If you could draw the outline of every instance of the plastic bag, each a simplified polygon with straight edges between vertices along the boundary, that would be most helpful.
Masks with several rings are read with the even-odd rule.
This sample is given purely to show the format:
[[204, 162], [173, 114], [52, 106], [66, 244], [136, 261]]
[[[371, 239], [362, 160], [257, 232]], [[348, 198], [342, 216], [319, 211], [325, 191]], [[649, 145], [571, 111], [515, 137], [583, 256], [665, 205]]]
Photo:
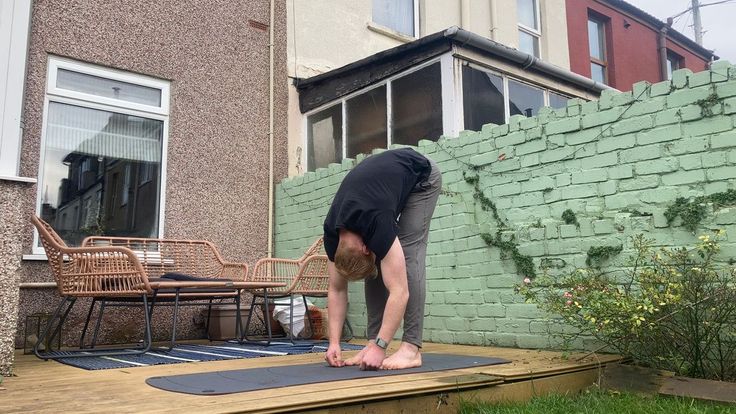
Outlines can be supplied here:
[[[293, 328], [291, 334], [296, 338], [310, 333], [305, 331], [306, 320], [305, 319], [306, 309], [301, 295], [293, 295]], [[287, 336], [289, 334], [290, 322], [290, 314], [289, 297], [283, 298], [274, 301], [275, 307], [274, 306], [273, 316], [281, 325], [287, 333]], [[307, 301], [308, 305], [312, 306], [311, 302]]]

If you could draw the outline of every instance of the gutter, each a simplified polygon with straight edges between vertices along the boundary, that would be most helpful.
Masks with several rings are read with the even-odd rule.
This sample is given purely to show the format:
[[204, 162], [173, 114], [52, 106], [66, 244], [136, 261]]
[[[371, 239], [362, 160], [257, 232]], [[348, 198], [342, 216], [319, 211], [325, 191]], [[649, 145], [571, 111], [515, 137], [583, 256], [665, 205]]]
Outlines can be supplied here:
[[543, 61], [534, 56], [506, 46], [466, 30], [454, 26], [444, 30], [444, 37], [452, 40], [456, 42], [461, 46], [471, 46], [494, 54], [507, 59], [520, 65], [524, 69], [534, 69], [540, 72], [551, 75], [559, 79], [564, 80], [592, 91], [599, 93], [604, 90], [609, 89], [614, 89], [609, 86]]

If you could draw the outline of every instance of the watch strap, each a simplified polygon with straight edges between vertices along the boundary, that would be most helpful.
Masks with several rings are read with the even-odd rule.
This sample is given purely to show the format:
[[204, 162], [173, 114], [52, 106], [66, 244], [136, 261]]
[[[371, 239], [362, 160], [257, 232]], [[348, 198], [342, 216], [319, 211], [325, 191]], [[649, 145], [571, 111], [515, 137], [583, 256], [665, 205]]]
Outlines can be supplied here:
[[376, 337], [375, 342], [375, 343], [378, 347], [384, 349], [385, 351], [388, 347], [389, 343], [386, 341], [385, 341], [379, 337]]

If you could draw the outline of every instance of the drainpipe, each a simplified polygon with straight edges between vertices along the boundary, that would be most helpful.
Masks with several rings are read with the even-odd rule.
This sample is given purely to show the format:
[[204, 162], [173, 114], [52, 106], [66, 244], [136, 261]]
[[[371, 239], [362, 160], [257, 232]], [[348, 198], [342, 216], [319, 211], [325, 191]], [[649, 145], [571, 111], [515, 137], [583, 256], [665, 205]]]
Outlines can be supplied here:
[[274, 118], [274, 42], [275, 0], [270, 0], [269, 45], [269, 140], [269, 165], [268, 188], [268, 242], [267, 257], [272, 257], [273, 253], [273, 239], [274, 225], [273, 221], [274, 209]]
[[[660, 80], [664, 81], [668, 79], [667, 61], [667, 47], [666, 49], [667, 41], [666, 39], [669, 26], [664, 26], [659, 29], [658, 35], [658, 39], [657, 39], [660, 68]], [[668, 21], [669, 24], [669, 18]]]
[[470, 30], [470, 15], [471, 17], [470, 10], [470, 0], [461, 0], [461, 27], [467, 30]]
[[489, 0], [490, 8], [490, 14], [491, 12], [490, 21], [491, 26], [490, 29], [490, 39], [496, 41], [497, 41], [498, 22], [497, 11], [497, 0]]

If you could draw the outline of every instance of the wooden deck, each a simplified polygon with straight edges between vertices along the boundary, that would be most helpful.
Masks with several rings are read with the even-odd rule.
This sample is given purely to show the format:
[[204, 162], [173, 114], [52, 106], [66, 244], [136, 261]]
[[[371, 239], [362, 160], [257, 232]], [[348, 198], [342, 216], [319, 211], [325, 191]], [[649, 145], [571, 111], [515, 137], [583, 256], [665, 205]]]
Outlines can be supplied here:
[[435, 352], [498, 357], [512, 360], [511, 364], [428, 373], [412, 374], [315, 384], [217, 396], [198, 396], [167, 392], [149, 386], [144, 382], [148, 377], [203, 372], [321, 362], [324, 355], [316, 354], [179, 364], [95, 371], [89, 371], [50, 361], [42, 361], [31, 355], [16, 355], [15, 377], [6, 378], [0, 386], [0, 412], [17, 413], [96, 412], [134, 413], [147, 412], [199, 412], [206, 413], [295, 412], [335, 413], [362, 412], [456, 412], [460, 400], [523, 400], [543, 393], [578, 391], [599, 380], [601, 366], [620, 360], [614, 355], [596, 355], [576, 363], [574, 356], [566, 360], [558, 353], [543, 351], [436, 344], [425, 344], [425, 352]]

